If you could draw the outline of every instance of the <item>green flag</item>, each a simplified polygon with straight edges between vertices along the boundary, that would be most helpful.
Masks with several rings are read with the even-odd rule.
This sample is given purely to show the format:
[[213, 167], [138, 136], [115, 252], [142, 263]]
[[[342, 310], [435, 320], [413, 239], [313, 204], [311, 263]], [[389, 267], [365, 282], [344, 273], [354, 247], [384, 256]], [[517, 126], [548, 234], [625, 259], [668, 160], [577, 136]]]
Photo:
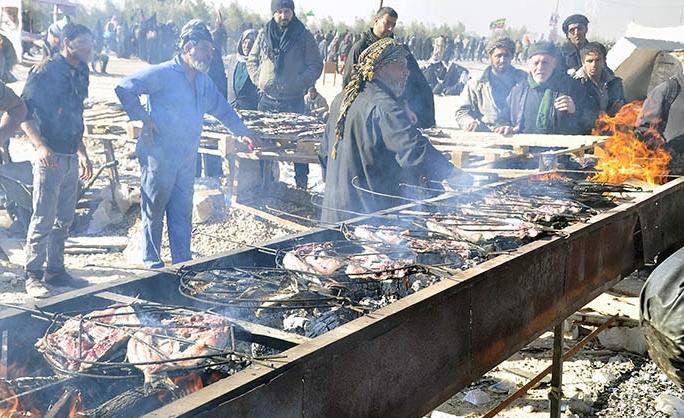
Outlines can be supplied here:
[[489, 30], [503, 29], [505, 28], [506, 22], [506, 18], [501, 18], [491, 22], [489, 28], [491, 29]]

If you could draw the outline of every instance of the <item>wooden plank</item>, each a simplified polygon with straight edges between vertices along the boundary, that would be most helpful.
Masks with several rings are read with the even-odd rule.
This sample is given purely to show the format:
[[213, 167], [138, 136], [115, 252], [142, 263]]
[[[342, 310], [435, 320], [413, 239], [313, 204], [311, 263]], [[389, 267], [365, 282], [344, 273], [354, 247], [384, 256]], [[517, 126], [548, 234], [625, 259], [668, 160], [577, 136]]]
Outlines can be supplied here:
[[82, 236], [80, 237], [69, 237], [64, 245], [69, 248], [92, 248], [113, 249], [122, 250], [126, 248], [130, 241], [129, 237], [119, 236], [110, 236], [96, 237]]
[[[230, 321], [243, 328], [254, 335], [265, 337], [276, 340], [284, 341], [292, 344], [293, 345], [299, 345], [307, 342], [311, 340], [311, 338], [269, 327], [263, 325], [257, 324], [242, 320], [231, 318], [229, 318]], [[119, 303], [128, 304], [139, 302], [143, 302], [153, 304], [155, 303], [144, 300], [107, 291], [103, 291], [94, 295], [97, 297]]]
[[448, 138], [440, 137], [430, 137], [431, 143], [436, 144], [471, 145], [479, 145], [489, 146], [498, 145], [548, 147], [573, 147], [594, 144], [603, 142], [609, 137], [601, 136], [557, 135], [520, 134], [506, 137], [495, 133], [485, 133], [458, 131], [446, 128], [438, 128], [448, 135]]
[[233, 207], [238, 209], [243, 210], [256, 216], [296, 232], [302, 232], [311, 230], [312, 228], [305, 226], [299, 224], [279, 217], [252, 207], [235, 202], [232, 203]]

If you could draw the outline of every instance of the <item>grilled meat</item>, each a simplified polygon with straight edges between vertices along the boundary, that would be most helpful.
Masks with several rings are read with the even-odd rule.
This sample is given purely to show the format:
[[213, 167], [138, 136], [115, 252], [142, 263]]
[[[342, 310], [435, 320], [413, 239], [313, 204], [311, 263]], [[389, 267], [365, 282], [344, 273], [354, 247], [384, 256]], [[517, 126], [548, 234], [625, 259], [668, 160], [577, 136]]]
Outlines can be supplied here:
[[58, 330], [43, 337], [35, 345], [36, 349], [43, 354], [48, 361], [60, 369], [73, 372], [87, 370], [92, 366], [91, 362], [96, 362], [106, 358], [108, 354], [115, 352], [119, 347], [128, 340], [130, 333], [126, 328], [139, 326], [140, 322], [134, 310], [129, 306], [113, 307], [103, 310], [95, 311], [89, 314], [67, 320]]
[[344, 262], [335, 250], [332, 243], [313, 243], [301, 245], [286, 253], [282, 261], [282, 265], [286, 269], [305, 272], [327, 276], [331, 275], [344, 265]]
[[[155, 375], [172, 370], [195, 367], [205, 362], [207, 356], [212, 355], [223, 357], [227, 355], [225, 351], [231, 341], [231, 324], [227, 319], [214, 315], [197, 313], [186, 315], [175, 315], [169, 319], [162, 320], [160, 326], [156, 327], [152, 326], [142, 328], [134, 333], [128, 343], [127, 359], [144, 373], [146, 382], [150, 382]], [[156, 362], [158, 364], [143, 364]]]

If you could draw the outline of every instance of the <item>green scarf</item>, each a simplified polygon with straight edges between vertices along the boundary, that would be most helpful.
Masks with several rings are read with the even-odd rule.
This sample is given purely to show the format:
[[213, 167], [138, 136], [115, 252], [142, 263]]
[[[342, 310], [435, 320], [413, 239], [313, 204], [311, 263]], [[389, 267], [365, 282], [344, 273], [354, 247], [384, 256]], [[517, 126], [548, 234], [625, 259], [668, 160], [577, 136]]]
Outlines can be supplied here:
[[538, 83], [533, 79], [531, 74], [528, 74], [528, 83], [531, 89], [544, 89], [544, 93], [538, 111], [536, 121], [536, 126], [541, 129], [547, 131], [553, 127], [553, 90], [548, 87], [553, 76], [553, 75], [544, 83]]

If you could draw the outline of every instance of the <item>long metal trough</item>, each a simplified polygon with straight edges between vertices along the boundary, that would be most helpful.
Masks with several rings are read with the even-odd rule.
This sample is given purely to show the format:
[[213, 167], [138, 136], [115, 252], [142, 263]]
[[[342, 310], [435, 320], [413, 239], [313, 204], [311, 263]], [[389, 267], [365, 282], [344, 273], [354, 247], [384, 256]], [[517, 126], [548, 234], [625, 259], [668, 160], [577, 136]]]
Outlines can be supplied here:
[[[255, 365], [150, 413], [148, 417], [202, 416], [206, 417], [416, 417], [424, 415], [613, 285], [646, 261], [684, 242], [684, 179], [680, 178], [661, 186], [632, 203], [623, 205], [566, 229], [567, 237], [547, 238], [530, 243], [510, 254], [502, 255], [396, 302], [311, 340], [261, 328], [253, 328], [257, 336], [288, 349], [271, 366]], [[158, 273], [64, 294], [43, 303], [41, 307], [52, 312], [104, 307], [116, 299], [111, 294], [140, 297], [153, 302], [194, 305], [177, 292], [178, 278], [172, 274]], [[47, 325], [24, 312], [7, 310], [0, 313], [0, 331], [7, 330], [8, 362], [29, 356], [40, 357], [29, 350]], [[242, 250], [191, 263], [188, 268], [231, 266], [272, 266], [273, 258], [256, 250]], [[294, 239], [307, 241], [340, 239], [339, 231], [317, 230], [269, 244], [272, 248], [287, 247]]]

